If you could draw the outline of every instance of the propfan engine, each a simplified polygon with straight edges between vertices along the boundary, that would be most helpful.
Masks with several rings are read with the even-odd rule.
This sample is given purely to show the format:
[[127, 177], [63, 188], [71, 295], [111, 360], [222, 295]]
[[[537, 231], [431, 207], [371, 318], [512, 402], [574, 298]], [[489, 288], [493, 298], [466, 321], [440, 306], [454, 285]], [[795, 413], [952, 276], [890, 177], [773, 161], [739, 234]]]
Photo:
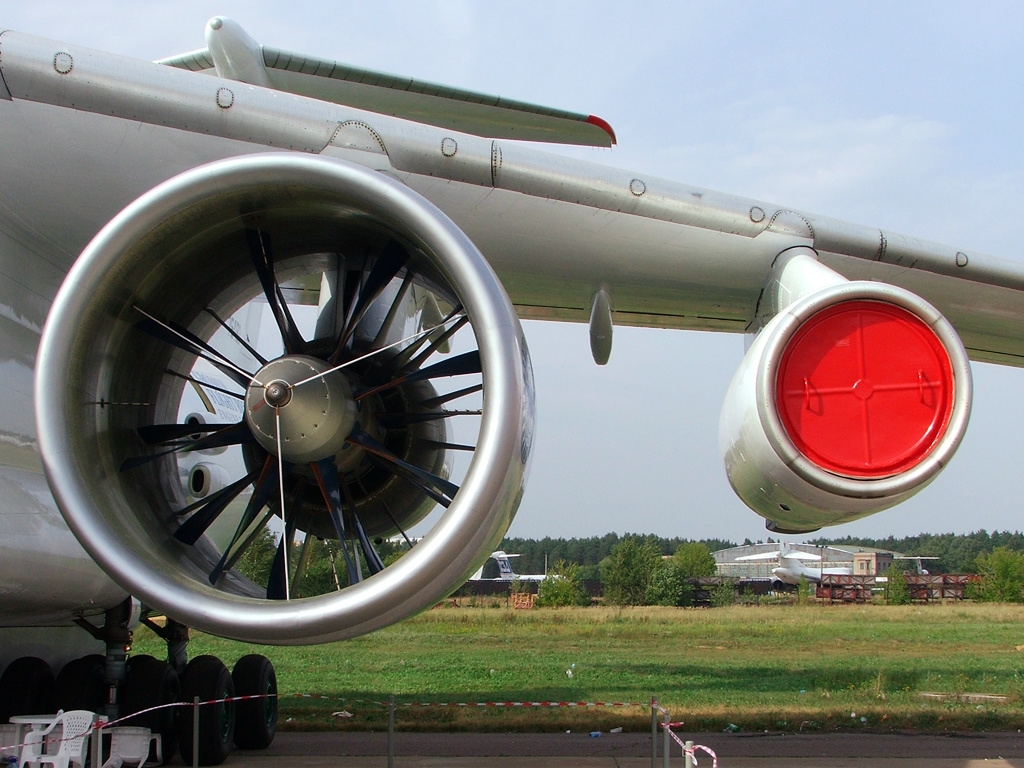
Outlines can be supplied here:
[[[156, 187], [127, 207], [94, 238], [69, 273], [54, 303], [43, 333], [36, 373], [39, 445], [50, 485], [67, 522], [94, 559], [125, 589], [178, 621], [218, 635], [262, 643], [323, 642], [363, 634], [422, 610], [446, 596], [481, 565], [506, 531], [520, 499], [533, 435], [533, 376], [520, 323], [498, 280], [472, 243], [433, 204], [389, 177], [346, 162], [274, 152], [233, 158], [193, 169]], [[332, 539], [338, 589], [312, 597], [299, 597], [316, 540]], [[268, 537], [278, 542], [266, 583], [256, 584], [234, 567]], [[208, 404], [227, 401], [231, 418], [196, 419], [189, 409], [190, 387]], [[384, 554], [387, 536], [398, 539], [405, 554], [392, 563]], [[413, 547], [411, 529], [427, 530]]]
[[719, 439], [730, 483], [743, 501], [766, 519], [769, 530], [785, 533], [806, 532], [856, 519], [900, 503], [928, 484], [950, 460], [966, 431], [971, 401], [971, 378], [968, 357], [954, 329], [928, 302], [903, 289], [877, 282], [848, 282], [802, 253], [787, 263], [790, 272], [802, 271], [801, 280], [832, 283], [810, 291], [779, 311], [754, 338], [729, 388], [722, 411]]

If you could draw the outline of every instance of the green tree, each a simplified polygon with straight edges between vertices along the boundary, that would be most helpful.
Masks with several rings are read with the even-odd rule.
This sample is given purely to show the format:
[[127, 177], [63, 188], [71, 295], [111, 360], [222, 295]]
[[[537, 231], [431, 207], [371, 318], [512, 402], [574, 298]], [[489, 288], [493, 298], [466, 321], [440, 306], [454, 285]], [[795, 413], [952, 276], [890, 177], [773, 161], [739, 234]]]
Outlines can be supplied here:
[[811, 584], [804, 575], [801, 575], [797, 587], [797, 600], [799, 605], [807, 605], [814, 593], [814, 589]]
[[661, 560], [661, 551], [657, 544], [648, 540], [642, 540], [634, 537], [624, 539], [614, 547], [607, 559], [603, 572], [604, 594], [609, 603], [620, 605], [643, 605], [656, 567]]
[[680, 607], [692, 604], [694, 590], [687, 580], [687, 575], [681, 565], [673, 559], [662, 559], [655, 567], [646, 595], [647, 604]]
[[273, 534], [268, 528], [264, 527], [261, 532], [244, 551], [233, 568], [257, 584], [264, 587], [267, 585], [273, 560], [277, 549], [278, 544]]
[[737, 602], [737, 589], [735, 583], [727, 582], [711, 588], [710, 601], [712, 607], [724, 607], [732, 605]]
[[901, 567], [894, 563], [889, 568], [887, 572], [887, 579], [884, 593], [885, 597], [886, 603], [890, 605], [905, 605], [910, 604], [911, 600], [910, 590], [906, 578], [904, 571]]
[[982, 576], [981, 581], [972, 591], [972, 597], [989, 602], [1024, 602], [1024, 554], [1013, 551], [1005, 546], [998, 546], [989, 554], [979, 555], [976, 560], [978, 573]]
[[579, 574], [580, 568], [577, 564], [568, 562], [564, 560], [557, 560], [550, 569], [547, 575], [539, 584], [536, 605], [540, 607], [557, 607], [584, 606], [590, 604], [590, 598], [584, 589]]
[[717, 574], [717, 567], [715, 559], [708, 547], [703, 542], [689, 542], [680, 545], [675, 551], [673, 557], [674, 561], [680, 568], [685, 578], [692, 578], [710, 576]]

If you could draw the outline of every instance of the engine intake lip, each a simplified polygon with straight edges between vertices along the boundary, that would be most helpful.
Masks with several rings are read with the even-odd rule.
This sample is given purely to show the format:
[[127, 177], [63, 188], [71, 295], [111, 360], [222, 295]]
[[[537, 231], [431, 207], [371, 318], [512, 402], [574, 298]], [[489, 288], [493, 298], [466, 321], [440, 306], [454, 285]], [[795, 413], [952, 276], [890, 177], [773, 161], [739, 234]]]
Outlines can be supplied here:
[[[822, 490], [851, 498], [883, 498], [914, 490], [932, 479], [949, 461], [961, 442], [969, 419], [972, 396], [972, 379], [967, 353], [951, 324], [925, 300], [903, 289], [886, 284], [863, 281], [853, 281], [817, 292], [785, 309], [763, 330], [770, 335], [757, 371], [756, 386], [757, 410], [770, 445], [777, 454], [798, 476]], [[908, 468], [880, 477], [853, 476], [824, 468], [805, 455], [790, 436], [776, 405], [779, 370], [789, 344], [807, 321], [829, 308], [854, 301], [873, 301], [896, 306], [911, 313], [935, 333], [949, 357], [953, 385], [952, 404], [945, 428], [929, 450], [921, 453], [917, 462]]]
[[[430, 201], [385, 175], [343, 161], [290, 153], [267, 153], [228, 159], [192, 169], [159, 185], [128, 206], [100, 231], [72, 267], [55, 299], [42, 334], [36, 366], [35, 393], [40, 454], [52, 492], [71, 529], [91, 555], [115, 581], [150, 606], [202, 631], [247, 641], [280, 644], [326, 642], [366, 634], [437, 603], [474, 571], [497, 545], [510, 524], [521, 495], [533, 433], [533, 386], [528, 354], [518, 318], [497, 277], [469, 239]], [[190, 234], [174, 235], [190, 223], [198, 230], [216, 227], [225, 207], [245, 198], [266, 199], [269, 190], [317, 211], [332, 204], [409, 242], [456, 294], [474, 328], [486, 395], [476, 448], [458, 492], [429, 533], [401, 559], [378, 574], [336, 593], [298, 600], [266, 600], [212, 585], [153, 512], [145, 519], [126, 503], [101, 404], [113, 364], [132, 365], [116, 357], [137, 318], [132, 307], [140, 269], [156, 275], [165, 266], [152, 250], [153, 239], [165, 238], [182, 247]]]

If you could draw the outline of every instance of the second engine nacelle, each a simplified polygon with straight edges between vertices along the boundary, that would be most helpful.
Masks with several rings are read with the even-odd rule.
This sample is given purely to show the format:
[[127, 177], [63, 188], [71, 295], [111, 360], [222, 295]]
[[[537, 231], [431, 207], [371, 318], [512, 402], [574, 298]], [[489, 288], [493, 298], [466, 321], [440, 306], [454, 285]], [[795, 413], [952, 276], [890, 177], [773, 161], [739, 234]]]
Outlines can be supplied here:
[[950, 460], [965, 433], [971, 407], [972, 385], [968, 357], [954, 329], [930, 304], [906, 290], [875, 282], [841, 282], [813, 292], [779, 312], [754, 339], [730, 386], [721, 415], [719, 440], [730, 483], [743, 501], [766, 520], [770, 531], [799, 533], [854, 520], [900, 503], [928, 484]]

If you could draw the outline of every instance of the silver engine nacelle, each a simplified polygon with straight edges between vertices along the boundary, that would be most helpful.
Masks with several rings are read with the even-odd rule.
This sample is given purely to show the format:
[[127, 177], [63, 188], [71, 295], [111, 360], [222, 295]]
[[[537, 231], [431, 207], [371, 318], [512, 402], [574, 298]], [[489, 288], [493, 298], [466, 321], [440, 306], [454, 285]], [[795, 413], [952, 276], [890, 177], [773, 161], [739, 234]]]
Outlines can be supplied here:
[[[253, 642], [289, 644], [333, 641], [373, 631], [436, 604], [481, 566], [507, 530], [521, 497], [533, 433], [533, 385], [528, 353], [517, 315], [496, 276], [468, 238], [437, 207], [393, 179], [350, 163], [296, 154], [272, 153], [228, 159], [194, 169], [161, 184], [128, 206], [95, 237], [69, 272], [48, 316], [37, 359], [35, 391], [40, 450], [49, 483], [66, 520], [87, 551], [117, 583], [154, 609], [206, 632]], [[287, 588], [306, 558], [284, 552], [284, 593], [269, 599], [278, 586], [255, 584], [231, 568], [262, 527], [273, 532], [342, 539], [336, 560], [347, 562], [349, 586], [317, 597], [295, 598]], [[206, 437], [196, 442], [194, 423], [180, 424], [185, 383], [208, 387], [189, 373], [205, 355], [234, 386], [244, 420], [227, 428], [202, 425]], [[248, 312], [255, 301], [274, 316], [283, 349], [269, 361], [255, 348], [246, 365], [215, 348], [230, 334], [242, 345], [232, 313]], [[177, 453], [189, 449], [206, 458], [221, 445], [232, 445], [238, 470], [228, 486], [220, 475], [197, 503], [184, 496]], [[407, 531], [433, 509], [437, 520], [417, 544], [386, 568], [376, 550], [383, 536]], [[449, 310], [446, 328], [418, 334], [409, 291]], [[433, 364], [463, 326], [468, 325], [477, 349]], [[475, 444], [455, 444], [446, 424], [457, 418], [478, 419]], [[236, 515], [229, 544], [219, 543], [200, 519]], [[297, 331], [304, 293], [314, 296], [316, 330]], [[313, 433], [325, 424], [344, 424], [346, 440], [323, 439]], [[273, 366], [311, 381], [258, 380]], [[457, 484], [448, 478], [449, 452], [465, 458]], [[213, 453], [202, 462], [230, 467], [229, 454]], [[313, 454], [289, 448], [313, 434]], [[438, 384], [470, 378], [470, 386]]]
[[928, 302], [902, 289], [875, 282], [845, 282], [816, 291], [779, 312], [754, 339], [730, 385], [721, 414], [719, 440], [729, 480], [737, 494], [750, 508], [767, 519], [768, 529], [784, 533], [802, 533], [864, 517], [904, 501], [930, 482], [951, 459], [967, 428], [973, 388], [967, 355], [954, 329]]

